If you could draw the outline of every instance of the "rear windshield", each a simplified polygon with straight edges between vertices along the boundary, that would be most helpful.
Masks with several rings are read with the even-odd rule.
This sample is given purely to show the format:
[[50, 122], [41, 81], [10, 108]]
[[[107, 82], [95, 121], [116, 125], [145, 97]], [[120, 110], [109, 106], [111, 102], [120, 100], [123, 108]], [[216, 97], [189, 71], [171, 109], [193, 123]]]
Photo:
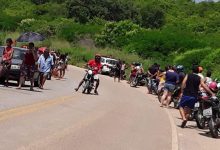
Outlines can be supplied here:
[[16, 59], [23, 60], [25, 52], [25, 51], [20, 49], [14, 48], [13, 59]]
[[116, 65], [117, 62], [118, 61], [109, 59], [105, 61], [109, 64]]
[[101, 58], [101, 62], [104, 63], [105, 63], [105, 59], [103, 58]]

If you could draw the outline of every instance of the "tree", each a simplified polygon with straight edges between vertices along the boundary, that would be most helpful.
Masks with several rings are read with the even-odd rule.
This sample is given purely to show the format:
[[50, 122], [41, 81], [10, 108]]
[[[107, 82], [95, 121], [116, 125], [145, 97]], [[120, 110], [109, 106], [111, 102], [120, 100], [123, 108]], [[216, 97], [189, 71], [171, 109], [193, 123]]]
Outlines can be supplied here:
[[165, 23], [165, 15], [163, 11], [159, 6], [153, 5], [148, 5], [144, 7], [141, 10], [141, 16], [142, 18], [141, 23], [143, 27], [150, 28], [158, 28], [162, 27]]

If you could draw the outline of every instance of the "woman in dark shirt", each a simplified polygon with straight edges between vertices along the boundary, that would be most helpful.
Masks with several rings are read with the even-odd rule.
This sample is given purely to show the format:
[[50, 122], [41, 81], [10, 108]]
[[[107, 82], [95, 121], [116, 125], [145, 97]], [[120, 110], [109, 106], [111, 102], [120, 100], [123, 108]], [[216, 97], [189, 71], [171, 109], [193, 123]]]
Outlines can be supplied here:
[[177, 73], [175, 72], [173, 67], [169, 66], [168, 69], [168, 71], [166, 73], [166, 78], [164, 87], [164, 91], [163, 95], [161, 99], [161, 107], [165, 106], [168, 107], [171, 100], [171, 97], [173, 92], [175, 88], [177, 83], [178, 83], [179, 79], [179, 77]]

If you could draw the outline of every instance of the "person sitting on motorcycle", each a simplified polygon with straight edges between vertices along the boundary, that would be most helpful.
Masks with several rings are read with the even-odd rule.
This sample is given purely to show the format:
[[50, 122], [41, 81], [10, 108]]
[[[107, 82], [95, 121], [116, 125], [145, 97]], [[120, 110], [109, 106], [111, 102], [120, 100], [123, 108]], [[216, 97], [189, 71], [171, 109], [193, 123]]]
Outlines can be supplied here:
[[183, 95], [180, 101], [179, 107], [179, 111], [183, 121], [181, 125], [181, 126], [183, 129], [186, 125], [188, 119], [191, 112], [192, 109], [193, 111], [194, 106], [197, 101], [198, 94], [199, 88], [201, 85], [210, 95], [215, 96], [215, 95], [206, 85], [203, 81], [200, 76], [196, 75], [199, 73], [199, 69], [197, 65], [193, 65], [192, 72], [191, 74], [186, 75], [186, 76], [183, 81], [181, 87], [181, 91], [183, 94]]
[[208, 85], [214, 80], [211, 78], [212, 73], [209, 69], [206, 74], [205, 80], [205, 84]]
[[205, 78], [203, 74], [202, 75], [203, 69], [203, 67], [199, 66], [198, 69], [199, 73], [198, 71], [198, 76], [200, 76], [204, 83]]
[[136, 76], [137, 73], [142, 73], [144, 71], [142, 67], [139, 67], [141, 66], [136, 64], [138, 63], [132, 63], [131, 66], [131, 71], [129, 79], [129, 84], [131, 82], [132, 78]]
[[166, 79], [164, 87], [164, 91], [163, 95], [161, 99], [161, 107], [166, 106], [164, 107], [168, 107], [170, 103], [172, 94], [176, 87], [176, 85], [179, 81], [179, 77], [177, 73], [173, 70], [175, 70], [175, 68], [171, 66], [167, 67], [170, 69], [166, 72]]
[[[93, 77], [96, 82], [94, 93], [98, 95], [98, 90], [97, 92], [99, 85], [100, 81], [98, 75], [98, 73], [100, 73], [102, 67], [101, 62], [101, 55], [97, 54], [96, 53], [95, 58], [94, 60], [90, 60], [87, 64], [87, 67], [92, 69], [93, 71], [93, 73], [94, 77]], [[77, 88], [75, 88], [75, 91], [78, 91], [80, 87], [83, 83], [85, 80], [85, 76], [79, 84]]]
[[179, 85], [181, 85], [184, 78], [185, 78], [184, 67], [183, 65], [178, 65], [176, 68], [177, 72], [179, 76]]

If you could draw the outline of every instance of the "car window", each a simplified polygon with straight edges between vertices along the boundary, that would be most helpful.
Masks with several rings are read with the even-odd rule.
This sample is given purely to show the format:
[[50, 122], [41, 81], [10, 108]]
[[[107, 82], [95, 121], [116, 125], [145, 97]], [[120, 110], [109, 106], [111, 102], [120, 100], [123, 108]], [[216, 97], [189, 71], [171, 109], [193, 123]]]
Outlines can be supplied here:
[[14, 59], [16, 59], [23, 60], [25, 52], [24, 50], [18, 49], [14, 49], [13, 58]]
[[101, 58], [101, 63], [105, 63], [105, 59], [103, 58]]
[[116, 65], [117, 61], [115, 60], [109, 59], [105, 61], [109, 64]]

